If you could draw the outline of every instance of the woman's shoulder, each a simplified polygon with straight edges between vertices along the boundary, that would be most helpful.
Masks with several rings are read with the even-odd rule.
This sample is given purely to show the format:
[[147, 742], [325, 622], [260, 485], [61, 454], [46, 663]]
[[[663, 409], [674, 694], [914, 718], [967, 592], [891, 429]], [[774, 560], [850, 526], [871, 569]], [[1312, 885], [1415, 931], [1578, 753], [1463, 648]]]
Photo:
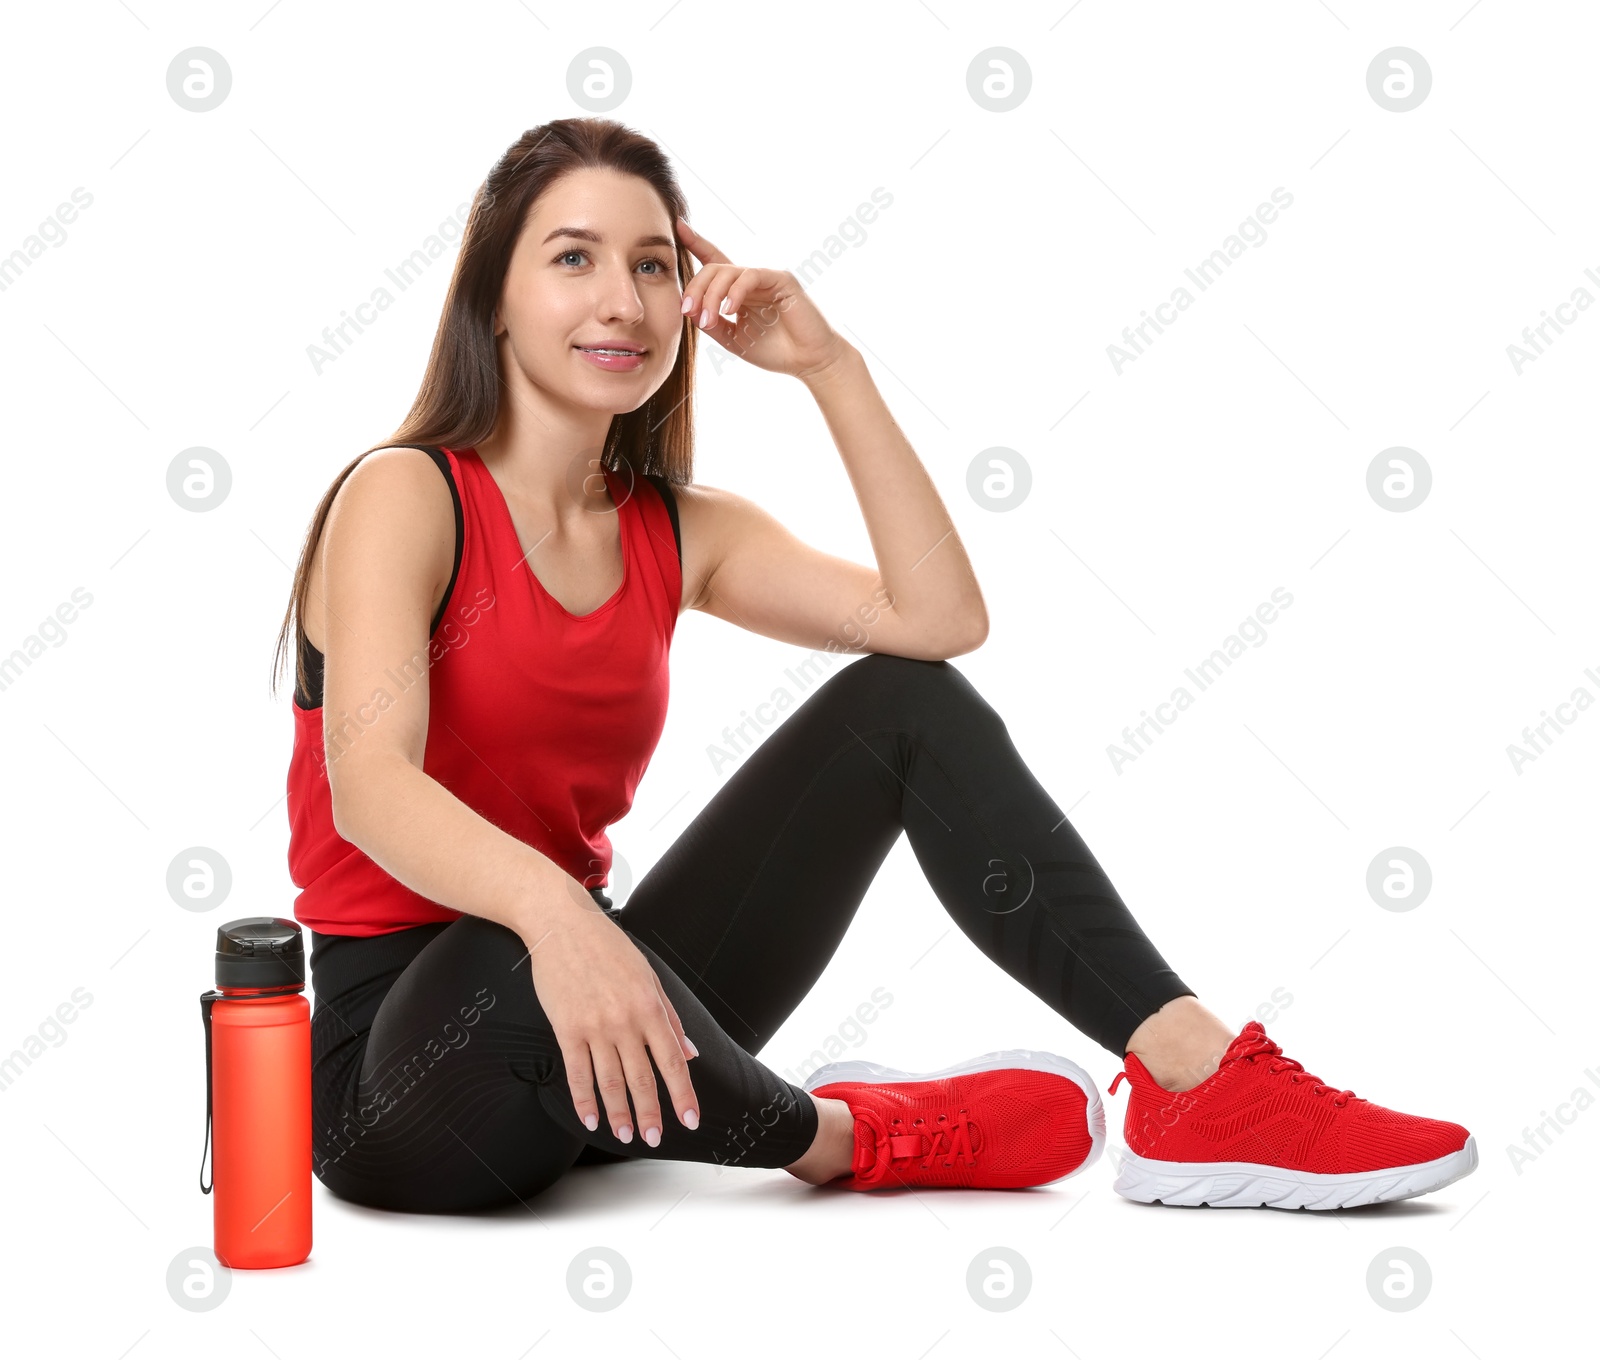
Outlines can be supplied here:
[[389, 446], [372, 450], [360, 458], [340, 488], [330, 508], [331, 513], [358, 505], [376, 514], [391, 513], [406, 519], [426, 521], [438, 518], [440, 512], [453, 517], [453, 473], [447, 456], [442, 450], [412, 446]]
[[380, 574], [404, 563], [404, 577], [433, 592], [453, 570], [459, 499], [446, 459], [443, 478], [439, 461], [426, 449], [399, 446], [376, 449], [362, 457], [343, 482], [329, 508], [328, 528], [343, 560], [366, 574]]
[[680, 559], [689, 588], [685, 592], [684, 609], [702, 608], [710, 596], [706, 587], [717, 564], [750, 530], [754, 516], [768, 518], [758, 506], [738, 494], [698, 482], [671, 484], [676, 507], [676, 523], [680, 536]]

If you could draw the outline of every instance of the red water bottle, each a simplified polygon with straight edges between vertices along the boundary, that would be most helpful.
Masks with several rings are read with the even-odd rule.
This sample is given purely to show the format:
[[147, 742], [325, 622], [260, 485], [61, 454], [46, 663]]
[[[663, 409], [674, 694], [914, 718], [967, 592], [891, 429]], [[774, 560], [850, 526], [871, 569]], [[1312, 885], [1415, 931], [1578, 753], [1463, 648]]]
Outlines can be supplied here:
[[215, 967], [216, 989], [200, 996], [206, 1040], [207, 1090], [207, 1146], [211, 1152], [213, 1185], [206, 1185], [204, 1149], [200, 1180], [202, 1192], [214, 1195], [214, 1254], [228, 1268], [259, 1269], [294, 1265], [308, 1259], [312, 1243], [311, 1179], [312, 1151], [310, 1005], [305, 996], [305, 962], [300, 926], [290, 919], [251, 916], [218, 928]]

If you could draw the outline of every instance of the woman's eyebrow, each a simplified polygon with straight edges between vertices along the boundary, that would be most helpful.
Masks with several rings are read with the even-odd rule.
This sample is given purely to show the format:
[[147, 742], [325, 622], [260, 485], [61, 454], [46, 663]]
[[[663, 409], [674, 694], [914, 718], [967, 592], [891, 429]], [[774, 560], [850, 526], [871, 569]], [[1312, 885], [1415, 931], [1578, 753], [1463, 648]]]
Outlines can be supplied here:
[[[576, 227], [558, 227], [549, 233], [540, 244], [545, 244], [558, 237], [566, 236], [598, 243], [603, 243], [603, 236], [587, 229]], [[650, 246], [675, 247], [676, 243], [671, 239], [657, 235], [640, 237], [636, 246]]]

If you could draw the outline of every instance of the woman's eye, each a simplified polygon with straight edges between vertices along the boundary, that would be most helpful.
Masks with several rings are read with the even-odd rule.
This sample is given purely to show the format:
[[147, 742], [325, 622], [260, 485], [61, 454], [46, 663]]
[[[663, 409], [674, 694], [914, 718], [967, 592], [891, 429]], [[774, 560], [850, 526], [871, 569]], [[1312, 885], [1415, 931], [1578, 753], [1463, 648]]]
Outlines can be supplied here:
[[[557, 258], [558, 262], [564, 262], [573, 257], [581, 259], [586, 258], [587, 252], [575, 248], [561, 254]], [[644, 264], [652, 264], [657, 267], [651, 272], [658, 274], [665, 272], [668, 267], [664, 261], [654, 257], [651, 257], [639, 263]]]

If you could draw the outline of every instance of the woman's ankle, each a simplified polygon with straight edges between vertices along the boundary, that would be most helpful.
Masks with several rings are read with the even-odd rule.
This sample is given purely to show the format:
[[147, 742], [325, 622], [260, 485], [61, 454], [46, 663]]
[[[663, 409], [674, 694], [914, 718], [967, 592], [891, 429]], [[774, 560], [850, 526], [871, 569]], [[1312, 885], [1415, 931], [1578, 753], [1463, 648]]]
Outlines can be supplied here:
[[812, 1097], [818, 1116], [818, 1127], [811, 1146], [803, 1156], [782, 1169], [810, 1184], [819, 1185], [851, 1173], [854, 1153], [854, 1116], [846, 1102], [837, 1099]]
[[1235, 1034], [1191, 994], [1170, 1000], [1136, 1027], [1124, 1050], [1137, 1056], [1156, 1083], [1169, 1092], [1187, 1091], [1213, 1075]]

